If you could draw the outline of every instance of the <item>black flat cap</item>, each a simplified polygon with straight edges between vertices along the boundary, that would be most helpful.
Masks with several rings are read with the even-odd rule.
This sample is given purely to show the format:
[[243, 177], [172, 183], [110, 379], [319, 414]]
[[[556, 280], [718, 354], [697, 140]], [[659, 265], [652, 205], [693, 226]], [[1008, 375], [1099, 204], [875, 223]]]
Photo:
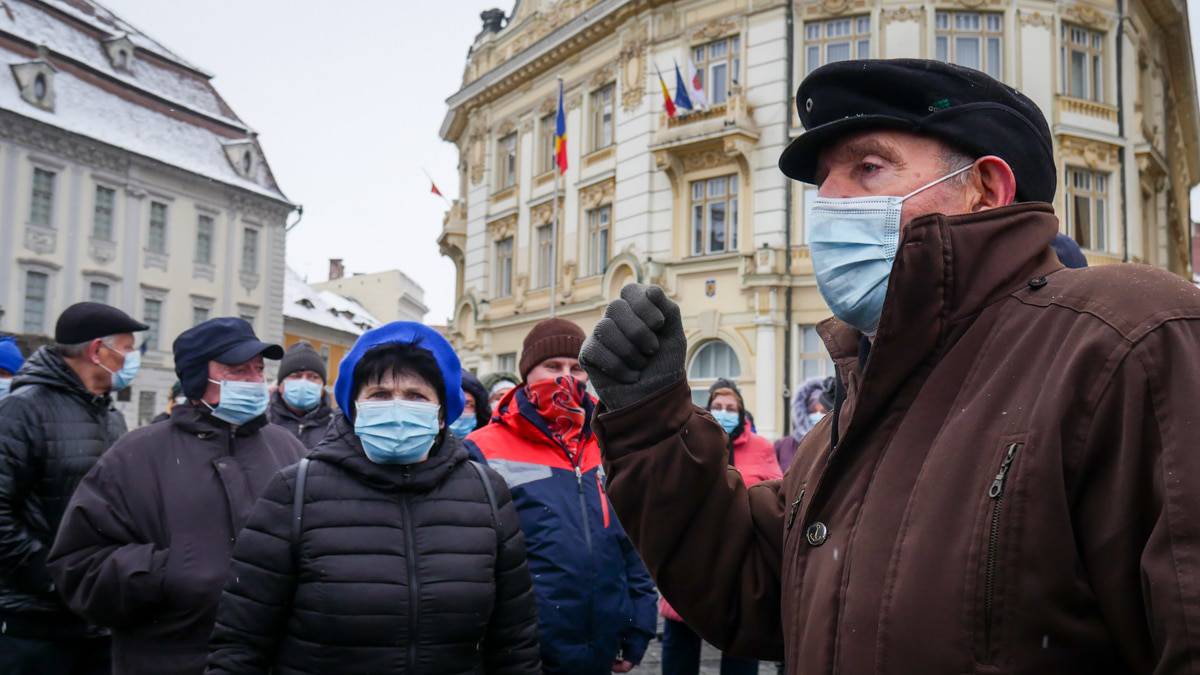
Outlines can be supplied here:
[[780, 158], [779, 167], [789, 178], [814, 184], [820, 150], [848, 134], [883, 128], [903, 130], [939, 138], [964, 153], [975, 156], [994, 155], [1006, 160], [1016, 175], [1018, 201], [1053, 201], [1057, 185], [1051, 133], [1041, 110], [1023, 94], [979, 71], [938, 61], [914, 59], [841, 61], [820, 67], [804, 78], [795, 96], [799, 117], [806, 131], [789, 145]]
[[183, 393], [190, 399], [198, 399], [203, 395], [208, 377], [208, 361], [214, 361], [229, 365], [244, 363], [261, 354], [268, 359], [278, 360], [283, 357], [284, 351], [280, 345], [262, 342], [258, 339], [249, 323], [242, 319], [234, 317], [220, 317], [207, 320], [181, 333], [172, 344], [177, 376], [182, 384]]
[[70, 306], [58, 317], [55, 330], [55, 341], [59, 344], [67, 345], [88, 342], [92, 340], [120, 334], [146, 331], [150, 327], [135, 320], [119, 309], [102, 303], [90, 302], [80, 302]]

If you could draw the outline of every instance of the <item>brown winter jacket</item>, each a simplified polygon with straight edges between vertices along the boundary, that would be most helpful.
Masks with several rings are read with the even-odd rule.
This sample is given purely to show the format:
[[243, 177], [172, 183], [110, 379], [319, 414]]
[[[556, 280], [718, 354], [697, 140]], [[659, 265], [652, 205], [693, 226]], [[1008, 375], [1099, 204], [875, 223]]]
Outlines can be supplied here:
[[735, 653], [785, 659], [791, 675], [1019, 673], [1023, 674], [1200, 673], [1200, 290], [1164, 272], [1137, 264], [1062, 271], [1049, 246], [1058, 226], [1049, 204], [1024, 204], [965, 216], [920, 218], [905, 229], [891, 278], [882, 322], [864, 371], [859, 362], [859, 333], [832, 319], [819, 328], [846, 388], [846, 401], [806, 436], [786, 477], [747, 489], [727, 465], [722, 431], [704, 411], [693, 406], [684, 380], [628, 408], [602, 413], [596, 422], [614, 506], [665, 596], [703, 637]]

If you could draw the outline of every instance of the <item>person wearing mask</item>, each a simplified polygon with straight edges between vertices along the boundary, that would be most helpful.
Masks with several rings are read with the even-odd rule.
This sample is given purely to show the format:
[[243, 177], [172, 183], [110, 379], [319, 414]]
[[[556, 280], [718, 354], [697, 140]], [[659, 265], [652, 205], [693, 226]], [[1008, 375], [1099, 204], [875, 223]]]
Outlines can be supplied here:
[[494, 413], [499, 403], [505, 396], [510, 391], [517, 386], [519, 382], [519, 378], [516, 374], [507, 372], [495, 372], [482, 377], [481, 382], [488, 392], [488, 403], [489, 409]]
[[326, 389], [326, 365], [315, 349], [308, 342], [298, 342], [287, 350], [280, 363], [276, 390], [271, 396], [271, 403], [268, 409], [268, 418], [271, 423], [284, 427], [294, 435], [309, 449], [314, 448], [323, 439], [333, 417], [333, 412]]
[[[728, 439], [727, 447], [728, 463], [736, 469], [747, 487], [763, 481], [780, 479], [782, 475], [771, 442], [753, 432], [741, 392], [733, 381], [721, 378], [711, 385], [706, 408], [725, 432]], [[671, 606], [666, 596], [660, 600], [660, 611], [664, 619], [662, 658], [662, 675], [698, 675], [700, 666], [701, 639]], [[721, 675], [756, 675], [759, 669], [759, 660], [722, 653], [720, 669]]]
[[581, 328], [569, 321], [555, 318], [539, 322], [524, 339], [519, 368], [523, 384], [510, 390], [499, 404], [491, 422], [467, 437], [466, 446], [476, 459], [484, 459], [507, 480], [521, 518], [538, 605], [542, 663], [547, 674], [593, 675], [628, 672], [639, 663], [655, 630], [656, 589], [611, 507], [599, 461], [599, 450], [589, 422], [596, 404], [585, 389], [587, 377], [577, 358], [585, 336]]
[[483, 385], [477, 377], [468, 371], [463, 371], [461, 375], [462, 387], [465, 403], [462, 414], [449, 425], [449, 429], [460, 441], [465, 439], [471, 432], [488, 424], [491, 414], [487, 392]]
[[[961, 673], [1149, 674], [1194, 672], [1200, 647], [1200, 462], [1194, 434], [1200, 425], [1200, 289], [1166, 271], [1139, 264], [1065, 269], [1050, 246], [1060, 226], [1052, 205], [1057, 185], [1053, 135], [1038, 106], [1018, 91], [979, 71], [929, 59], [839, 61], [814, 70], [800, 85], [796, 101], [804, 129], [779, 161], [785, 175], [820, 186], [806, 218], [816, 281], [835, 317], [817, 328], [841, 377], [834, 411], [804, 438], [785, 479], [746, 488], [724, 467], [724, 435], [707, 414], [692, 407], [684, 367], [686, 340], [678, 308], [657, 287], [626, 286], [581, 353], [605, 407], [596, 419], [615, 504], [661, 588], [699, 635], [739, 653], [784, 659], [790, 673], [957, 675]], [[738, 540], [725, 536], [731, 527], [749, 533]]]
[[791, 411], [792, 433], [788, 436], [778, 440], [774, 445], [776, 456], [780, 467], [785, 473], [793, 461], [800, 441], [834, 408], [834, 377], [812, 378], [805, 382], [796, 392], [793, 398]]
[[208, 675], [428, 673], [494, 673], [500, 675], [536, 675], [539, 671], [536, 610], [518, 517], [505, 482], [496, 472], [472, 461], [446, 422], [459, 418], [464, 405], [460, 363], [449, 343], [434, 330], [417, 323], [395, 322], [364, 333], [341, 363], [335, 390], [340, 411], [328, 435], [301, 465], [280, 471], [256, 506], [235, 547], [232, 569], [222, 598], [208, 656]]
[[289, 432], [266, 421], [267, 387], [264, 381], [264, 358], [279, 359], [283, 354], [281, 347], [258, 340], [249, 323], [237, 317], [206, 320], [181, 334], [173, 344], [175, 368], [188, 403], [175, 406], [168, 421], [139, 428], [118, 441], [83, 478], [70, 501], [47, 563], [60, 593], [72, 610], [113, 633], [113, 675], [195, 675], [202, 674], [218, 601], [228, 571], [233, 541], [268, 482], [279, 470], [298, 461], [307, 449]]
[[14, 338], [10, 336], [0, 336], [0, 398], [7, 396], [11, 390], [12, 378], [24, 363], [24, 359]]
[[[109, 666], [109, 641], [103, 632], [72, 613], [58, 596], [46, 560], [69, 500], [78, 483], [108, 448], [126, 432], [124, 416], [113, 407], [112, 394], [130, 385], [139, 370], [140, 353], [135, 347], [135, 335], [148, 327], [109, 305], [87, 302], [69, 306], [57, 320], [53, 345], [39, 348], [11, 379], [11, 393], [0, 400], [0, 673], [11, 675], [107, 674]], [[14, 365], [11, 354], [4, 363]]]

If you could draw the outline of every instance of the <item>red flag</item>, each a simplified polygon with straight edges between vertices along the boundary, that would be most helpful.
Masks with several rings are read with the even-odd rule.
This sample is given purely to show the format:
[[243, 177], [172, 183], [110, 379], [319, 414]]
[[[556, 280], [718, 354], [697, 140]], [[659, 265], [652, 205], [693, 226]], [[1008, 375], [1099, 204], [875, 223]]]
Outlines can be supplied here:
[[665, 82], [662, 77], [661, 72], [658, 72], [658, 76], [664, 100], [664, 108], [669, 118], [673, 119], [676, 115], [676, 107]]
[[431, 193], [440, 197], [444, 197], [444, 196], [433, 181], [431, 179]]

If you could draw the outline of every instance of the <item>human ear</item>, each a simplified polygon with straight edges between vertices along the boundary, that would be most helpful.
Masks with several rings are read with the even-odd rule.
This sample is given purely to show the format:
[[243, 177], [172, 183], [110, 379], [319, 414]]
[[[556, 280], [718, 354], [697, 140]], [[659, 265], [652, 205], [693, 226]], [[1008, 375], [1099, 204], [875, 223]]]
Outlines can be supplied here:
[[989, 155], [976, 160], [974, 170], [971, 174], [971, 181], [976, 193], [970, 212], [992, 209], [1010, 205], [1015, 200], [1016, 182], [1015, 175], [1007, 162], [997, 156]]

